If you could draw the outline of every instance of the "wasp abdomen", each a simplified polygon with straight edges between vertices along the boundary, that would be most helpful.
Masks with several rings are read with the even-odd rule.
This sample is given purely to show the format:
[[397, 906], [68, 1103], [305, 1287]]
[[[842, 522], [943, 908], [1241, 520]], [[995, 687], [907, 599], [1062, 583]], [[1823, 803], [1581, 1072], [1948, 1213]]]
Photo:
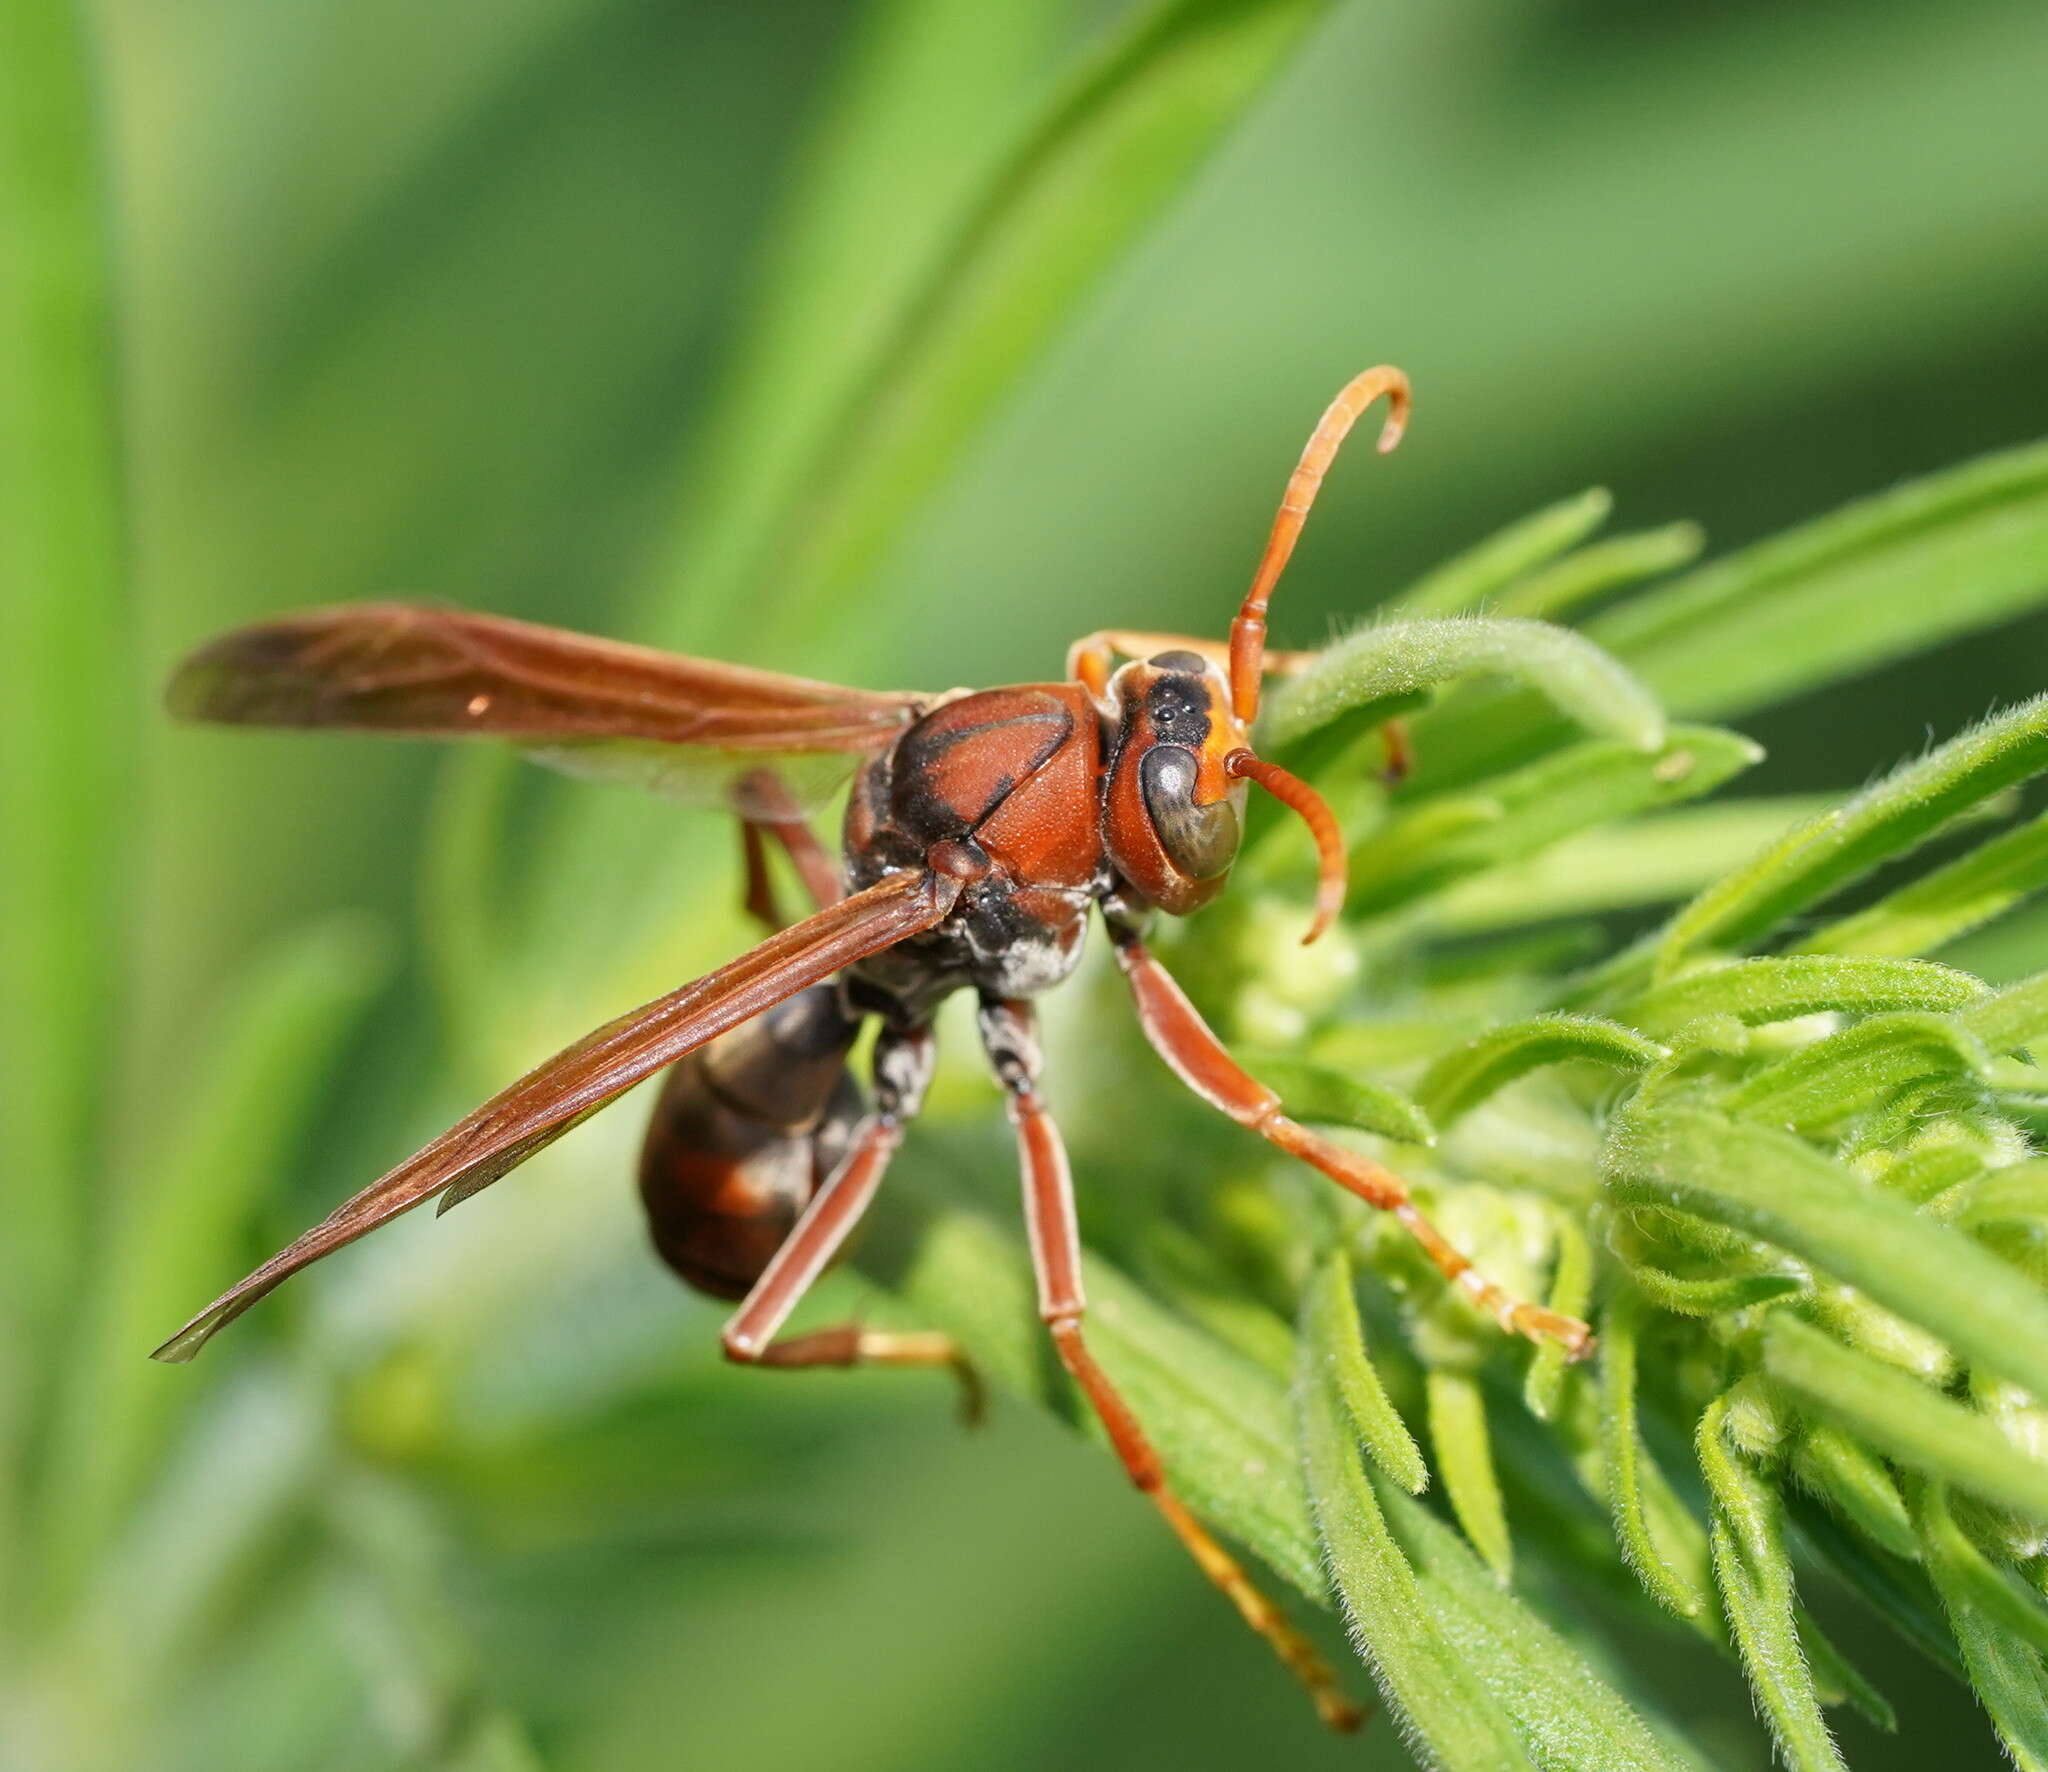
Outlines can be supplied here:
[[845, 1063], [860, 1023], [846, 1012], [835, 986], [814, 986], [715, 1040], [670, 1068], [655, 1106], [642, 1151], [639, 1184], [656, 1249], [671, 1268], [694, 1288], [720, 1298], [744, 1297], [846, 1149], [865, 1102]]

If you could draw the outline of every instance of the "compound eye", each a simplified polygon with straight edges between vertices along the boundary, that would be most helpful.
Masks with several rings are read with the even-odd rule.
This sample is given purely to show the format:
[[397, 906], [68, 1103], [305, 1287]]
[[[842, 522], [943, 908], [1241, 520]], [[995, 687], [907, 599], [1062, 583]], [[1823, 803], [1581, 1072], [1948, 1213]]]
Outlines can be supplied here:
[[1152, 657], [1148, 662], [1157, 669], [1180, 673], [1203, 674], [1207, 666], [1200, 655], [1188, 650], [1177, 649], [1163, 652]]
[[1140, 763], [1140, 786], [1145, 809], [1167, 858], [1186, 878], [1201, 881], [1225, 874], [1234, 861], [1241, 835], [1236, 809], [1228, 798], [1198, 807], [1193, 798], [1200, 770], [1195, 754], [1176, 745], [1157, 745], [1148, 750]]

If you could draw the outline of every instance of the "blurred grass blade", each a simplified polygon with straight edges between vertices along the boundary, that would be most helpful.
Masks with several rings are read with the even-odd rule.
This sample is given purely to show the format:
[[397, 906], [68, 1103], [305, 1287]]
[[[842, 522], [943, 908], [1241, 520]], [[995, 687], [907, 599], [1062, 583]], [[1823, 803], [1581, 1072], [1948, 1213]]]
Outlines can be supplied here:
[[1581, 548], [1507, 587], [1492, 604], [1492, 612], [1503, 616], [1558, 620], [1587, 603], [1611, 592], [1690, 564], [1704, 547], [1705, 534], [1695, 523], [1678, 522], [1656, 530], [1617, 536]]
[[766, 646], [856, 618], [841, 596], [879, 557], [1022, 373], [1108, 269], [1156, 219], [1208, 152], [1239, 119], [1327, 8], [1327, 0], [1162, 0], [1147, 7], [1052, 100], [962, 225], [804, 473], [805, 489], [778, 518], [765, 577], [779, 581]]
[[1601, 1321], [1600, 1390], [1600, 1437], [1609, 1511], [1624, 1558], [1650, 1595], [1681, 1619], [1697, 1620], [1707, 1612], [1709, 1595], [1689, 1565], [1704, 1562], [1704, 1537], [1694, 1533], [1693, 1555], [1675, 1561], [1658, 1542], [1645, 1506], [1646, 1471], [1651, 1482], [1660, 1480], [1638, 1430], [1636, 1406], [1638, 1340], [1644, 1315], [1640, 1302], [1628, 1287], [1621, 1287], [1610, 1302]]
[[1933, 952], [2008, 911], [2048, 883], [2048, 813], [1982, 843], [1967, 854], [1884, 897], [1876, 905], [1827, 925], [1796, 945], [1796, 952], [1817, 954], [1912, 955]]
[[1746, 945], [1891, 858], [1910, 852], [1959, 814], [2048, 767], [2048, 697], [2037, 697], [1989, 720], [1887, 776], [1838, 810], [1793, 833], [1704, 893], [1669, 923], [1659, 943], [1658, 968], [1665, 975], [1689, 954], [1707, 948], [1730, 949]]
[[1784, 1548], [1778, 1497], [1727, 1444], [1723, 1430], [1729, 1400], [1725, 1394], [1709, 1405], [1697, 1426], [1696, 1446], [1711, 1501], [1710, 1533], [1715, 1570], [1731, 1632], [1757, 1702], [1787, 1764], [1801, 1772], [1844, 1772], [1844, 1764], [1828, 1729], [1799, 1643], [1791, 1567]]
[[353, 915], [316, 924], [259, 956], [222, 1010], [202, 1067], [180, 1101], [180, 1123], [137, 1149], [141, 1172], [127, 1180], [74, 1348], [52, 1455], [43, 1547], [57, 1591], [74, 1589], [142, 1484], [171, 1418], [194, 1397], [195, 1376], [167, 1380], [146, 1358], [151, 1345], [222, 1284], [224, 1253], [241, 1245], [253, 1204], [272, 1188], [326, 1081], [332, 1059], [382, 972], [383, 944], [374, 928]]
[[1446, 1128], [1502, 1089], [1538, 1068], [1574, 1062], [1591, 1063], [1626, 1074], [1639, 1073], [1666, 1056], [1664, 1048], [1617, 1024], [1585, 1016], [1547, 1015], [1494, 1028], [1437, 1059], [1416, 1086], [1417, 1097], [1435, 1125]]
[[1247, 1049], [1236, 1054], [1243, 1064], [1281, 1097], [1288, 1116], [1301, 1121], [1350, 1126], [1397, 1142], [1429, 1146], [1436, 1142], [1437, 1133], [1429, 1118], [1411, 1098], [1385, 1085], [1286, 1053]]
[[721, 652], [752, 644], [760, 606], [743, 592], [777, 521], [803, 494], [804, 478], [860, 379], [896, 327], [950, 232], [957, 230], [1002, 146], [996, 134], [1021, 107], [1024, 71], [1046, 61], [1066, 10], [1048, 0], [994, 0], [967, 10], [943, 0], [889, 0], [864, 9], [801, 161], [748, 305], [746, 334], [713, 411], [689, 453], [678, 514], [639, 632], [685, 649]]
[[2014, 1445], [1987, 1417], [1944, 1397], [1901, 1369], [1850, 1348], [1782, 1311], [1771, 1316], [1764, 1349], [1766, 1372], [1809, 1406], [1858, 1435], [1897, 1462], [2039, 1521], [2048, 1521], [2048, 1467]]
[[1875, 496], [1719, 561], [1595, 619], [1587, 632], [1632, 664], [1673, 709], [1689, 717], [1727, 717], [2018, 615], [2048, 593], [2048, 446], [2035, 445], [1985, 457]]
[[1335, 1247], [1317, 1266], [1304, 1306], [1315, 1329], [1314, 1344], [1325, 1365], [1325, 1377], [1335, 1388], [1369, 1457], [1407, 1491], [1418, 1495], [1428, 1486], [1428, 1470], [1415, 1440], [1390, 1401], [1365, 1345], [1358, 1315], [1351, 1262], [1342, 1247]]
[[507, 865], [505, 824], [521, 761], [509, 747], [453, 747], [439, 766], [435, 804], [422, 866], [421, 900], [424, 942], [445, 1023], [457, 1048], [474, 1046], [481, 1031], [494, 1026], [508, 985], [503, 959], [512, 946], [503, 896]]
[[2048, 1300], [2020, 1273], [1962, 1236], [1859, 1178], [1787, 1132], [1671, 1102], [1617, 1123], [1607, 1154], [1609, 1196], [1620, 1203], [1677, 1208], [1774, 1243], [1945, 1339], [1959, 1354], [2042, 1394], [2048, 1394]]
[[1596, 487], [1525, 516], [1444, 563], [1408, 589], [1384, 601], [1382, 614], [1405, 619], [1465, 613], [1488, 603], [1518, 579], [1572, 549], [1601, 527], [1613, 508], [1609, 490]]
[[1800, 956], [1755, 958], [1705, 969], [1660, 985], [1621, 1005], [1615, 1013], [1646, 1032], [1668, 1037], [1696, 1018], [1726, 1015], [1753, 1026], [1823, 1013], [1870, 1014], [1891, 1011], [1944, 1011], [1958, 1009], [1985, 993], [1985, 986], [1969, 974], [1931, 962], [1858, 956]]
[[1513, 1567], [1512, 1545], [1494, 1461], [1481, 1390], [1470, 1373], [1434, 1366], [1425, 1375], [1430, 1438], [1443, 1479], [1444, 1492], [1463, 1531], [1502, 1586], [1511, 1582]]
[[1468, 794], [1427, 801], [1374, 832], [1351, 852], [1349, 908], [1354, 915], [1383, 914], [1473, 874], [1518, 861], [1580, 831], [1705, 795], [1757, 761], [1761, 750], [1745, 737], [1711, 728], [1688, 727], [1670, 730], [1662, 746], [1651, 753], [1611, 739], [1577, 745], [1480, 785]]
[[1349, 1416], [1329, 1378], [1337, 1357], [1331, 1337], [1342, 1332], [1324, 1300], [1312, 1298], [1304, 1316], [1296, 1391], [1302, 1465], [1318, 1534], [1358, 1646], [1388, 1702], [1425, 1742], [1443, 1772], [1535, 1772], [1507, 1710], [1446, 1639], [1390, 1531], [1360, 1459]]
[[[92, 1202], [95, 1124], [112, 1037], [113, 968], [119, 963], [129, 844], [134, 623], [125, 602], [123, 497], [117, 428], [111, 207], [104, 200], [91, 21], [71, 0], [10, 0], [0, 11], [0, 756], [0, 830], [6, 833], [0, 880], [0, 1115], [9, 1143], [0, 1174], [0, 1337], [18, 1349], [26, 1375], [64, 1311]], [[27, 1413], [26, 1393], [17, 1404], [0, 1395], [0, 1435]]]
[[1665, 718], [1653, 697], [1612, 658], [1569, 631], [1540, 622], [1452, 618], [1377, 623], [1320, 651], [1306, 668], [1283, 680], [1267, 694], [1259, 737], [1270, 749], [1300, 741], [1355, 708], [1474, 677], [1499, 675], [1526, 683], [1581, 726], [1644, 752], [1655, 751], [1665, 741]]

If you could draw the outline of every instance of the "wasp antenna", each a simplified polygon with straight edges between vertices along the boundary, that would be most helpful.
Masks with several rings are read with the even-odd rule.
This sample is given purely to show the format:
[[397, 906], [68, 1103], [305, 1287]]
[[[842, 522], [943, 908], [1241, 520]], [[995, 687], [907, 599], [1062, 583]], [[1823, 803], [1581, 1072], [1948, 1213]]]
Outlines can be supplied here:
[[1229, 654], [1232, 703], [1237, 720], [1248, 728], [1258, 713], [1266, 633], [1265, 617], [1270, 596], [1292, 552], [1328, 467], [1357, 419], [1383, 394], [1389, 401], [1389, 412], [1376, 444], [1380, 454], [1393, 450], [1404, 433], [1411, 404], [1410, 385], [1402, 370], [1384, 365], [1363, 371], [1343, 389], [1321, 417], [1289, 481], [1253, 581], [1230, 630]]
[[1328, 805], [1309, 784], [1282, 768], [1241, 749], [1230, 754], [1225, 763], [1226, 772], [1253, 782], [1300, 816], [1307, 825], [1318, 851], [1319, 875], [1314, 919], [1303, 939], [1304, 946], [1314, 943], [1329, 927], [1342, 908], [1347, 892], [1347, 857], [1340, 825]]

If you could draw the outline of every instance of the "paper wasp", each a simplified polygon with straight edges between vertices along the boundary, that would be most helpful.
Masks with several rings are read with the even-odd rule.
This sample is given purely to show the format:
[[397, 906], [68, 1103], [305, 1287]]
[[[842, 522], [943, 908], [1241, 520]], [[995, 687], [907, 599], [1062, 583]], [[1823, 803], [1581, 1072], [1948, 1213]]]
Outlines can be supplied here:
[[[1337, 1727], [1359, 1720], [1315, 1651], [1174, 1495], [1142, 1426], [1087, 1349], [1076, 1217], [1065, 1150], [1042, 1098], [1031, 1000], [1074, 970], [1091, 910], [1099, 910], [1146, 1036], [1183, 1082], [1221, 1112], [1400, 1220], [1446, 1277], [1510, 1331], [1588, 1348], [1586, 1325], [1513, 1298], [1474, 1269], [1416, 1207], [1398, 1175], [1288, 1119], [1276, 1094], [1240, 1069], [1144, 943], [1153, 915], [1191, 913], [1223, 890], [1238, 849], [1247, 785], [1257, 785], [1304, 818], [1321, 858], [1313, 941], [1343, 905], [1346, 855], [1335, 817], [1313, 789], [1252, 750], [1264, 672], [1290, 662], [1265, 650], [1267, 603], [1343, 435], [1377, 398], [1390, 402], [1379, 449], [1399, 441], [1410, 404], [1407, 378], [1385, 366], [1358, 375], [1323, 415], [1295, 471], [1227, 643], [1107, 630], [1075, 643], [1064, 681], [937, 695], [866, 692], [662, 653], [497, 618], [387, 603], [292, 615], [217, 638], [183, 664], [169, 692], [175, 714], [224, 723], [501, 738], [558, 767], [705, 797], [738, 813], [748, 862], [748, 903], [775, 931], [741, 958], [601, 1027], [509, 1086], [232, 1287], [157, 1351], [177, 1362], [290, 1275], [435, 1195], [445, 1208], [487, 1186], [643, 1079], [668, 1070], [642, 1155], [641, 1188], [659, 1253], [692, 1286], [742, 1301], [722, 1335], [733, 1360], [774, 1365], [964, 1364], [946, 1336], [830, 1328], [777, 1340], [778, 1329], [854, 1228], [921, 1103], [933, 1070], [932, 1016], [944, 997], [974, 991], [982, 1040], [1015, 1127], [1040, 1310], [1058, 1351], [1137, 1486]], [[854, 772], [837, 866], [801, 815], [798, 791], [830, 780]], [[768, 844], [782, 846], [817, 907], [794, 925], [775, 927]], [[871, 1104], [846, 1070], [857, 1033], [875, 1017]]]

